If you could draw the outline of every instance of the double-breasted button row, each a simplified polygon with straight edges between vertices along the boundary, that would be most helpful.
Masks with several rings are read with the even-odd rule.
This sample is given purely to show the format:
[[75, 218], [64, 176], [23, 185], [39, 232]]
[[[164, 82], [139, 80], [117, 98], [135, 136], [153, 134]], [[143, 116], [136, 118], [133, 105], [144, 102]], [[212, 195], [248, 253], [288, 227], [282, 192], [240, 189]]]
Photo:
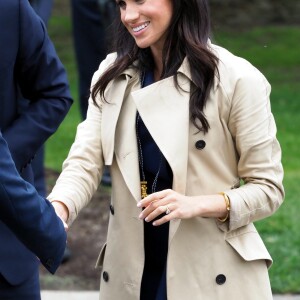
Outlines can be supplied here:
[[[219, 274], [216, 278], [216, 283], [219, 285], [223, 285], [226, 281], [226, 276], [222, 274]], [[103, 275], [102, 273], [103, 279], [106, 282], [110, 281], [109, 280], [109, 276], [108, 272], [104, 271], [103, 270]]]
[[216, 282], [218, 285], [222, 285], [225, 284], [226, 280], [226, 276], [222, 274], [219, 274], [216, 278]]
[[[221, 285], [225, 284], [226, 280], [226, 276], [222, 274], [218, 274], [220, 275], [217, 275], [216, 279], [216, 283], [219, 285]], [[107, 271], [103, 271], [103, 272], [102, 276], [104, 281], [107, 282], [109, 281], [109, 275]]]
[[196, 149], [201, 150], [203, 150], [205, 148], [206, 144], [207, 143], [203, 140], [198, 140], [195, 144]]

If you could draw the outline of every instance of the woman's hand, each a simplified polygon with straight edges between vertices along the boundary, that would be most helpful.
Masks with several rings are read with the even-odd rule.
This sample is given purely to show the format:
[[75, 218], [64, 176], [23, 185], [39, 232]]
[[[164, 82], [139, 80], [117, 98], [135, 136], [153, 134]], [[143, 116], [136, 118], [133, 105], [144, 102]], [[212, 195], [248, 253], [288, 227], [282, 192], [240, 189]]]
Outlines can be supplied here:
[[151, 194], [140, 201], [137, 206], [144, 209], [139, 216], [140, 219], [145, 219], [146, 222], [150, 222], [159, 216], [163, 214], [163, 216], [152, 223], [156, 226], [163, 224], [173, 219], [187, 219], [199, 216], [202, 217], [223, 218], [227, 212], [223, 196], [218, 194], [214, 195], [196, 196], [186, 196], [169, 189]]
[[165, 214], [164, 216], [159, 219], [154, 221], [152, 225], [157, 226], [167, 222], [173, 219], [186, 219], [194, 217], [199, 214], [199, 201], [196, 200], [195, 197], [191, 197], [185, 196], [174, 191], [170, 189], [165, 190], [151, 194], [143, 199], [138, 203], [138, 207], [143, 207], [145, 208], [138, 217], [141, 219], [145, 219], [146, 222], [150, 222], [160, 215]]
[[68, 230], [67, 219], [68, 221], [69, 212], [67, 206], [63, 203], [57, 200], [51, 202], [54, 208], [57, 215], [61, 220], [63, 223], [64, 227], [66, 231]]

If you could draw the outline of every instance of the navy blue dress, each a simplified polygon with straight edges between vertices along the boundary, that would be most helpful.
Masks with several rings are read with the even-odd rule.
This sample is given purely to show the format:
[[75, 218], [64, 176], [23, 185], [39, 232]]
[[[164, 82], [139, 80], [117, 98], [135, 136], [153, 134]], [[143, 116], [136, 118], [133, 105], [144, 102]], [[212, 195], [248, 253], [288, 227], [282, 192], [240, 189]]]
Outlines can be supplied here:
[[[142, 278], [140, 300], [167, 300], [166, 283], [166, 263], [168, 251], [168, 245], [169, 223], [156, 227], [151, 223], [144, 222], [144, 238], [145, 260], [144, 270]], [[138, 113], [136, 126], [137, 134], [137, 139], [139, 147], [139, 162], [144, 161], [140, 166], [141, 181], [146, 180], [147, 182], [147, 193], [148, 195], [154, 192], [170, 188], [172, 188], [173, 175], [170, 166], [156, 144]], [[146, 72], [144, 78], [142, 81], [142, 87], [152, 84], [154, 80], [152, 72]]]

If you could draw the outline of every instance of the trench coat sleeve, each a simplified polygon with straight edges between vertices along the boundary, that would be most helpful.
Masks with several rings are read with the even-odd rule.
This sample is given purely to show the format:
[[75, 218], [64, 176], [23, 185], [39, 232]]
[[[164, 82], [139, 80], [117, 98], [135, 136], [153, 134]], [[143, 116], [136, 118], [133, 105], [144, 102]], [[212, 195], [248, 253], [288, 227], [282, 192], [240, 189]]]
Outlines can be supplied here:
[[66, 233], [62, 222], [57, 216], [53, 207], [50, 202], [39, 195], [33, 186], [21, 178], [16, 168], [9, 151], [6, 143], [0, 131], [0, 220], [4, 222], [16, 235], [23, 243], [27, 247], [40, 259], [42, 263], [49, 272], [54, 273], [59, 266], [63, 257], [66, 244]]
[[231, 206], [230, 221], [223, 224], [219, 223], [219, 227], [225, 231], [230, 231], [266, 217], [274, 213], [283, 202], [284, 194], [284, 189], [282, 184], [283, 176], [283, 168], [281, 162], [281, 151], [279, 143], [276, 137], [276, 125], [271, 111], [270, 98], [270, 94], [271, 88], [265, 77], [255, 68], [246, 62], [242, 61], [240, 65], [243, 73], [236, 81], [232, 93], [228, 92], [228, 99], [231, 108], [228, 120], [228, 126], [234, 140], [239, 157], [238, 168], [238, 173], [244, 184], [239, 188], [226, 191], [231, 201]]
[[[71, 147], [69, 154], [63, 165], [63, 169], [52, 191], [47, 198], [51, 201], [57, 200], [63, 202], [67, 207], [69, 211], [69, 216], [68, 223], [70, 226], [77, 216], [80, 210], [88, 204], [100, 183], [102, 175], [104, 163], [101, 141], [101, 108], [102, 102], [99, 98], [97, 102], [99, 107], [94, 104], [90, 97], [86, 120], [79, 124], [76, 134], [75, 140]], [[96, 71], [93, 77], [91, 87], [96, 82], [101, 74], [116, 57], [111, 54], [106, 60], [101, 63], [98, 71]]]

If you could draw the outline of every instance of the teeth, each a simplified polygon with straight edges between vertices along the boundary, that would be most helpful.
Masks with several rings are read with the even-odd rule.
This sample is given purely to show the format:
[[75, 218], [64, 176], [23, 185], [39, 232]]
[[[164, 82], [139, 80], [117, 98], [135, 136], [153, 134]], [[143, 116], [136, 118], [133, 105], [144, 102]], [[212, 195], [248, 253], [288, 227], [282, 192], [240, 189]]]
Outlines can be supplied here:
[[143, 25], [133, 28], [133, 30], [134, 32], [138, 32], [147, 27], [149, 23], [149, 22], [145, 23]]

